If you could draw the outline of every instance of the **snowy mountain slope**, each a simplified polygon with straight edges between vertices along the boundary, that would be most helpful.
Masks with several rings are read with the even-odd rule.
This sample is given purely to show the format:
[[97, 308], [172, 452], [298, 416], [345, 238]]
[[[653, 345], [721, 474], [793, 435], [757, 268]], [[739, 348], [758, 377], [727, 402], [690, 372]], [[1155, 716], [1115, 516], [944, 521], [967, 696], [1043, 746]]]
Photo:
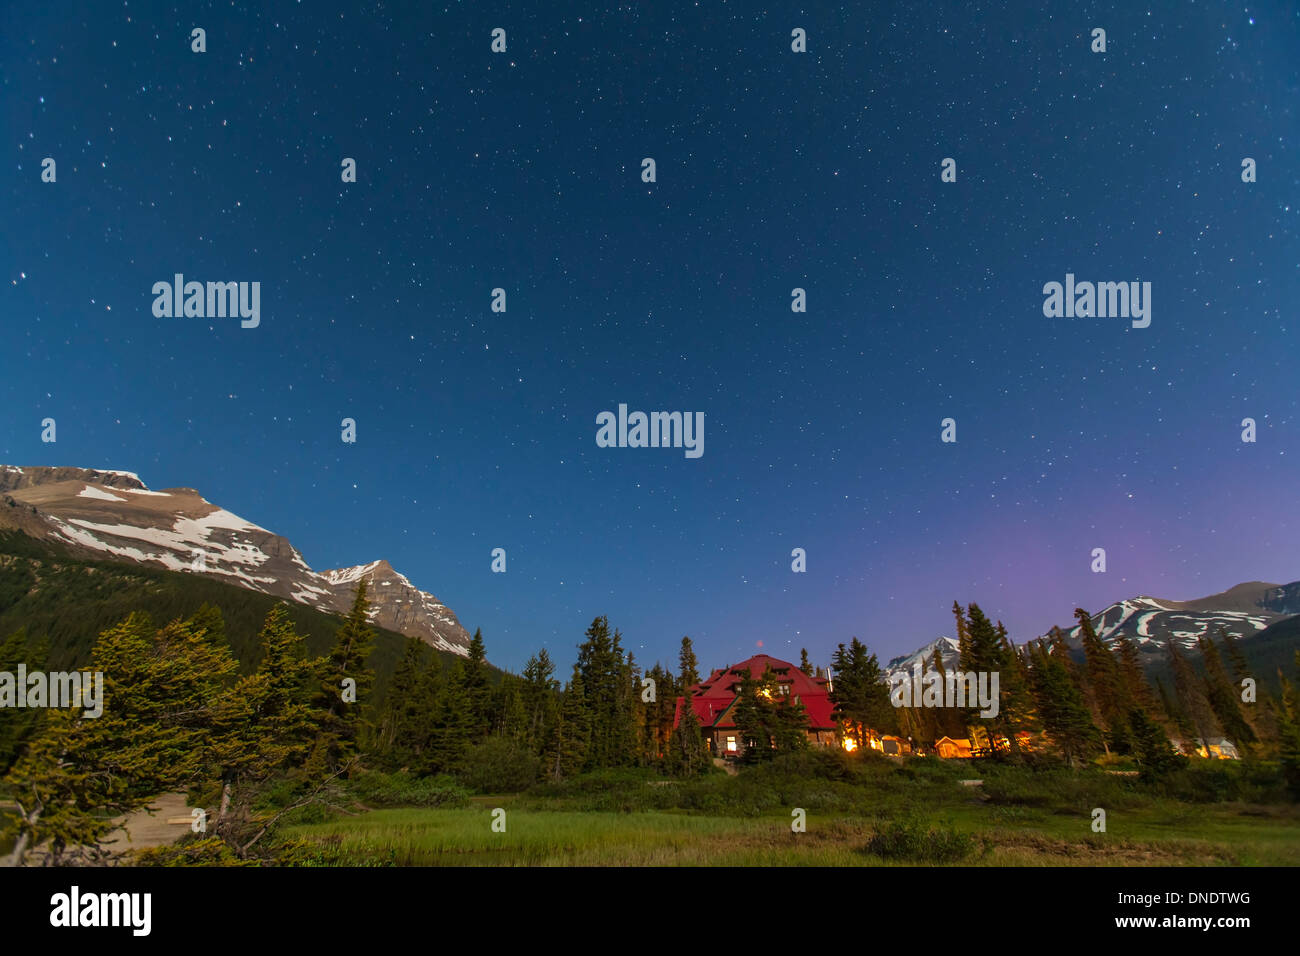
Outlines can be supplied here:
[[[1300, 581], [1285, 586], [1262, 582], [1247, 582], [1215, 595], [1188, 601], [1177, 601], [1141, 596], [1117, 602], [1091, 617], [1093, 627], [1105, 642], [1113, 642], [1125, 634], [1144, 653], [1160, 653], [1171, 639], [1184, 649], [1194, 648], [1199, 637], [1206, 634], [1217, 636], [1220, 626], [1235, 637], [1246, 638], [1254, 636], [1272, 624], [1300, 612]], [[1063, 630], [1068, 641], [1073, 645], [1080, 643], [1078, 624]]]
[[944, 636], [928, 643], [912, 653], [893, 658], [881, 668], [882, 674], [886, 679], [896, 673], [912, 674], [914, 665], [919, 663], [923, 671], [932, 670], [931, 663], [936, 650], [939, 651], [946, 672], [950, 672], [957, 667], [959, 655], [957, 639]]
[[339, 599], [349, 602], [359, 580], [366, 579], [368, 597], [372, 603], [369, 620], [378, 625], [410, 636], [418, 637], [436, 648], [465, 654], [470, 638], [452, 611], [432, 595], [418, 589], [403, 575], [395, 571], [387, 561], [379, 560], [366, 565], [323, 571], [320, 575]]
[[369, 617], [374, 623], [459, 654], [466, 654], [470, 638], [452, 611], [433, 596], [419, 590], [384, 561], [322, 574], [315, 572], [288, 540], [207, 501], [193, 488], [150, 490], [134, 473], [92, 469], [0, 466], [0, 527], [15, 528], [33, 536], [53, 540], [84, 556], [157, 566], [217, 577], [243, 588], [291, 600], [331, 613], [349, 610], [358, 580], [365, 575], [374, 604]]

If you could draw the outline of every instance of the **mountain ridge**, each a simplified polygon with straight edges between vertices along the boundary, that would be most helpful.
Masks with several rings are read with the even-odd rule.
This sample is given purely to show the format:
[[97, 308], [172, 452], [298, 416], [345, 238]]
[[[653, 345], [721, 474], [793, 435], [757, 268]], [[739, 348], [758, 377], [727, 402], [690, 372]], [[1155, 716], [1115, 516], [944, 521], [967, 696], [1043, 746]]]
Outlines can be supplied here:
[[0, 526], [56, 542], [80, 555], [213, 576], [243, 588], [335, 613], [348, 611], [358, 580], [367, 579], [371, 623], [419, 639], [440, 650], [466, 656], [471, 638], [452, 610], [428, 592], [420, 590], [384, 560], [326, 572], [315, 572], [289, 540], [207, 501], [195, 488], [181, 487], [151, 491], [136, 473], [116, 470], [59, 466], [0, 466]]

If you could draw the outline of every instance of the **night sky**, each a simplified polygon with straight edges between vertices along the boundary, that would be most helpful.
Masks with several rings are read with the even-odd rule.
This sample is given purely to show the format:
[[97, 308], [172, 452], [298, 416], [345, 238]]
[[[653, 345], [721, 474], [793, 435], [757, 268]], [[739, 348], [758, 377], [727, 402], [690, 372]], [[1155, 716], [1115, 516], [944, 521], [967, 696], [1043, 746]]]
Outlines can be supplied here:
[[[545, 644], [565, 671], [591, 618], [606, 613], [643, 664], [673, 661], [682, 634], [692, 635], [704, 669], [765, 652], [826, 663], [835, 644], [858, 635], [885, 660], [952, 631], [951, 602], [978, 602], [1020, 641], [1126, 596], [1192, 599], [1246, 581], [1299, 579], [1300, 9], [1295, 3], [938, 3], [334, 4], [157, 4], [132, 1], [68, 15], [59, 5], [11, 4], [0, 15], [0, 140], [6, 155], [0, 252], [0, 463], [129, 469], [154, 489], [183, 486], [290, 539], [317, 570], [384, 558], [483, 632], [491, 660], [512, 669]], [[705, 413], [705, 452], [596, 447], [596, 415], [619, 407]], [[261, 321], [153, 316], [151, 286], [178, 273], [197, 281], [261, 281]], [[1045, 318], [1043, 285], [1077, 280], [1152, 282], [1151, 327], [1135, 330], [1125, 318]], [[57, 419], [57, 445], [40, 442], [44, 417]], [[206, 29], [207, 53], [190, 52], [191, 28]], [[507, 573], [489, 571], [494, 547], [507, 549]], [[340, 182], [343, 158], [357, 159], [357, 183]], [[792, 288], [807, 289], [807, 313], [791, 312]], [[957, 443], [939, 441], [943, 418], [957, 420]], [[340, 441], [342, 418], [357, 420], [357, 443]], [[1091, 28], [1107, 30], [1107, 52], [1091, 52]], [[1258, 442], [1242, 443], [1242, 418], [1257, 420]], [[793, 28], [806, 29], [808, 53], [791, 52]], [[1256, 159], [1258, 182], [1242, 183], [1242, 158]], [[1107, 549], [1107, 573], [1089, 570], [1095, 547]], [[957, 182], [940, 182], [943, 158], [957, 160]], [[807, 549], [807, 573], [791, 572], [794, 547]], [[40, 181], [44, 157], [57, 160], [57, 182]], [[657, 182], [641, 182], [642, 158], [656, 160]], [[507, 290], [507, 312], [490, 310], [495, 287]], [[506, 29], [507, 52], [490, 51], [495, 27]]]

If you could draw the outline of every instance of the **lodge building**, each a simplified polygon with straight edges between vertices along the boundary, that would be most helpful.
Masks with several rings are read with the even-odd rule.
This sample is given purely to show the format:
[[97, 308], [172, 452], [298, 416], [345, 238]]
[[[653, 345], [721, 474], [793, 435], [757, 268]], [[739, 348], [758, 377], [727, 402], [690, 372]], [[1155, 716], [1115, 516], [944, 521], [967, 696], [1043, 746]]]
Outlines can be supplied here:
[[[763, 654], [759, 654], [726, 668], [714, 670], [709, 677], [691, 688], [693, 710], [712, 755], [716, 757], [740, 757], [745, 749], [743, 737], [734, 721], [734, 711], [741, 682], [747, 672], [757, 681], [769, 667], [776, 678], [779, 694], [803, 705], [808, 719], [806, 733], [810, 746], [838, 746], [838, 728], [833, 718], [827, 678], [806, 675], [797, 665]], [[685, 696], [677, 698], [673, 727], [680, 725]]]

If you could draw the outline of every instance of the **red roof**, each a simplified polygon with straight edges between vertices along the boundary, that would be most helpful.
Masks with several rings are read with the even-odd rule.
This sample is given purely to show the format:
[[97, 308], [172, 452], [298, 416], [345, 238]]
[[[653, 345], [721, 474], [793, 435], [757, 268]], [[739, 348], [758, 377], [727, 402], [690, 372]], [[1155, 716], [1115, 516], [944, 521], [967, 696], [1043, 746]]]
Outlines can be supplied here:
[[[761, 653], [727, 668], [714, 670], [708, 678], [691, 688], [693, 710], [702, 728], [727, 729], [735, 726], [729, 711], [735, 700], [744, 671], [748, 669], [755, 679], [760, 678], [768, 666], [772, 669], [778, 683], [790, 686], [789, 697], [802, 703], [807, 713], [809, 730], [832, 730], [836, 728], [825, 678], [805, 675], [796, 665]], [[674, 717], [674, 728], [680, 720], [684, 700], [683, 696], [677, 698]]]

